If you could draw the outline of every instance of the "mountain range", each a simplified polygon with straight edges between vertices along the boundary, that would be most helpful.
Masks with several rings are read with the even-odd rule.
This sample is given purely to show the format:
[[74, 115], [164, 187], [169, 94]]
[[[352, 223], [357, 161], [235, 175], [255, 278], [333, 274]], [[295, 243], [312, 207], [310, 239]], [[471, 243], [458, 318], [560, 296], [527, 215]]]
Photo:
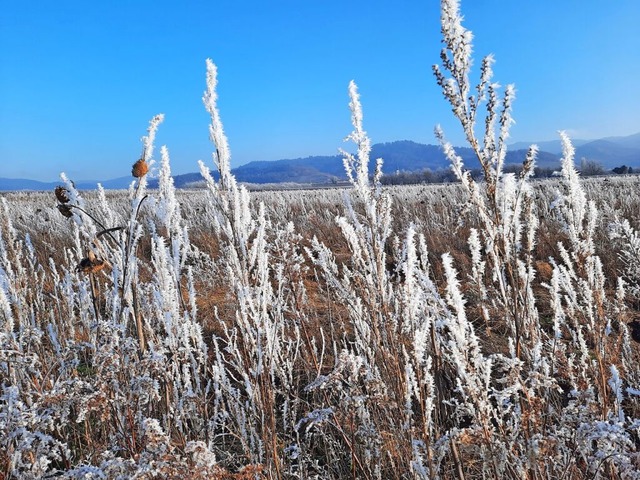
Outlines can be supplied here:
[[[281, 183], [320, 184], [337, 182], [346, 179], [343, 163], [342, 155], [332, 155], [270, 161], [253, 161], [233, 169], [233, 173], [240, 182], [260, 184], [271, 183]], [[407, 140], [372, 145], [371, 157], [372, 163], [378, 158], [384, 158], [384, 171], [388, 176], [398, 172], [413, 172], [428, 169], [433, 171], [448, 168], [449, 163], [439, 146], [422, 144]], [[607, 171], [622, 165], [630, 166], [635, 168], [640, 166], [640, 132], [634, 135], [619, 137], [609, 137], [596, 140], [571, 140], [577, 151], [575, 157], [577, 165], [583, 159], [597, 162]], [[539, 150], [537, 165], [544, 168], [558, 168], [561, 156], [561, 143], [557, 141], [538, 142]], [[42, 182], [25, 179], [14, 179], [0, 178], [0, 191], [31, 190], [48, 190], [54, 188], [60, 182]], [[529, 143], [519, 142], [509, 146], [506, 159], [506, 164], [521, 164], [525, 157]], [[174, 182], [177, 188], [187, 187], [202, 180], [200, 172], [174, 176]], [[472, 150], [467, 147], [457, 147], [456, 151], [462, 158], [467, 168], [479, 168], [479, 163]], [[132, 181], [132, 177], [127, 176], [100, 182], [105, 189], [126, 189]], [[78, 189], [95, 189], [98, 181], [75, 182]], [[150, 187], [157, 185], [157, 180], [151, 179]]]

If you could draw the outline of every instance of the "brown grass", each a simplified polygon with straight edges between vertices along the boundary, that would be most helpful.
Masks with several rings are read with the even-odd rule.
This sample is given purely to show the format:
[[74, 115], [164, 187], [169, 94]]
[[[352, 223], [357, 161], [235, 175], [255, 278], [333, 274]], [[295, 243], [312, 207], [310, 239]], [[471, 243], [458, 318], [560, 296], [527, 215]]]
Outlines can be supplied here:
[[[401, 236], [411, 220], [427, 240], [432, 277], [441, 289], [444, 285], [441, 255], [448, 252], [453, 258], [467, 303], [467, 314], [481, 336], [483, 350], [487, 354], [508, 351], [504, 326], [497, 323], [486, 325], [476, 305], [479, 301], [469, 278], [471, 271], [467, 241], [470, 228], [477, 226], [473, 217], [462, 215], [464, 204], [446, 203], [456, 198], [455, 185], [439, 187], [441, 193], [415, 187], [412, 194], [398, 190], [394, 211], [394, 231]], [[207, 260], [220, 258], [220, 241], [208, 223], [191, 217], [190, 240], [199, 253], [187, 263], [194, 269], [198, 314], [207, 339], [222, 335], [220, 319], [230, 322], [234, 317], [236, 303], [225, 272], [214, 271]], [[300, 279], [308, 296], [296, 304], [297, 311], [288, 314], [291, 321], [300, 320], [303, 340], [308, 348], [313, 342], [320, 345], [323, 334], [328, 345], [351, 337], [347, 307], [338, 301], [327, 286], [314, 275], [311, 261], [308, 257]], [[344, 213], [337, 194], [335, 198], [320, 197], [300, 202], [290, 199], [292, 208], [283, 214], [279, 208], [271, 212], [272, 221], [290, 220], [302, 237], [301, 246], [309, 246], [313, 235], [330, 248], [340, 264], [349, 264], [351, 255], [347, 244], [334, 220], [335, 216]], [[32, 219], [42, 217], [45, 208], [31, 197], [6, 196], [18, 206], [10, 210], [16, 227], [22, 232], [29, 233], [39, 262], [48, 270], [47, 258], [51, 256], [56, 267], [62, 269], [65, 263], [64, 249], [70, 247], [67, 237], [68, 220], [58, 218], [59, 224], [53, 220], [45, 227]], [[552, 267], [548, 257], [558, 257], [557, 243], [566, 238], [559, 225], [548, 212], [549, 195], [543, 192], [539, 195], [540, 225], [535, 252], [537, 276], [534, 289], [543, 328], [550, 330], [549, 294], [543, 284], [551, 279]], [[233, 473], [220, 468], [191, 472], [181, 465], [168, 461], [163, 478], [196, 478], [233, 479], [267, 478], [263, 466], [249, 465]], [[606, 223], [611, 217], [604, 216], [601, 221], [596, 247], [608, 279], [615, 279], [620, 267], [616, 249], [606, 237]], [[588, 190], [601, 206], [610, 201], [625, 214], [639, 214], [635, 219], [640, 218], [640, 197], [634, 194], [633, 187], [631, 193], [616, 187], [616, 198], [602, 197], [597, 189]], [[333, 363], [333, 352], [327, 351], [322, 366], [310, 354], [302, 360], [307, 364], [300, 366], [301, 385], [311, 382], [313, 373], [327, 373]], [[393, 418], [389, 418], [388, 430], [384, 434], [384, 450], [404, 466], [402, 458], [409, 455], [393, 437]], [[79, 260], [78, 271], [95, 275], [107, 265], [90, 251], [85, 258]], [[457, 440], [459, 452], [464, 459], [466, 451], [472, 449], [476, 440], [463, 432]], [[138, 247], [138, 256], [144, 263], [151, 258], [150, 240], [144, 237]], [[640, 315], [637, 304], [630, 300], [633, 309], [629, 318], [619, 318], [624, 322], [638, 322]], [[348, 435], [355, 427], [346, 416], [335, 419]], [[179, 192], [184, 202], [197, 201], [198, 192]], [[55, 286], [47, 273], [43, 284], [46, 292], [54, 292]], [[6, 458], [0, 455], [0, 477], [5, 470]], [[79, 444], [90, 437], [78, 429]], [[143, 268], [140, 273], [144, 281], [151, 273]], [[390, 258], [388, 268], [393, 271], [397, 267]], [[95, 443], [108, 441], [106, 437], [92, 439]], [[63, 194], [56, 191], [56, 197], [61, 203]], [[541, 449], [553, 450], [552, 446], [542, 444]], [[106, 280], [99, 275], [98, 285]], [[387, 405], [380, 414], [390, 411]], [[640, 335], [632, 334], [636, 343]], [[610, 292], [616, 285], [607, 285]], [[182, 440], [176, 439], [176, 449]], [[613, 357], [620, 352], [610, 352]], [[62, 202], [58, 208], [67, 206]]]

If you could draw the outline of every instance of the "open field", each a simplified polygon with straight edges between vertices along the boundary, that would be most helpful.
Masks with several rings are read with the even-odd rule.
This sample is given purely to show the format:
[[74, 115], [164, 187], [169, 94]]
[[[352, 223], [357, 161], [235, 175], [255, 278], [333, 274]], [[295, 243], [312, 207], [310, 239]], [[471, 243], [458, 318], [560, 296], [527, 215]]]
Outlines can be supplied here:
[[[256, 224], [246, 243], [254, 253], [262, 234], [261, 250], [244, 258], [217, 225], [217, 209], [209, 191], [175, 191], [175, 225], [160, 217], [167, 192], [149, 192], [136, 220], [135, 245], [126, 246], [133, 192], [84, 193], [77, 201], [101, 226], [89, 217], [67, 218], [59, 212], [53, 192], [3, 194], [2, 228], [3, 319], [1, 368], [2, 400], [3, 475], [35, 479], [60, 469], [72, 478], [113, 477], [169, 478], [200, 468], [203, 478], [297, 477], [302, 478], [385, 478], [417, 476], [417, 460], [448, 479], [460, 468], [471, 479], [494, 467], [501, 476], [518, 477], [516, 468], [544, 478], [592, 476], [595, 459], [607, 477], [637, 469], [638, 349], [628, 329], [639, 316], [638, 267], [628, 263], [623, 252], [639, 253], [636, 239], [612, 235], [625, 217], [637, 233], [640, 205], [638, 177], [583, 180], [585, 195], [600, 212], [590, 234], [594, 249], [585, 260], [562, 251], [561, 245], [572, 245], [561, 212], [552, 206], [563, 190], [562, 179], [533, 182], [537, 228], [536, 242], [526, 260], [530, 266], [531, 322], [516, 354], [514, 324], [489, 270], [479, 274], [468, 239], [481, 224], [461, 185], [394, 187], [383, 190], [390, 203], [390, 228], [382, 255], [384, 271], [364, 270], [365, 261], [338, 218], [348, 218], [352, 195], [356, 212], [363, 207], [352, 190], [253, 192], [249, 205]], [[75, 268], [91, 249], [110, 264], [89, 274]], [[472, 379], [482, 383], [483, 399], [465, 383], [491, 365], [491, 376]], [[587, 258], [599, 260], [602, 279], [589, 278]], [[247, 262], [243, 284], [232, 279], [238, 261]], [[125, 264], [134, 273], [122, 292]], [[466, 349], [449, 351], [454, 334]], [[626, 279], [624, 298], [617, 278]], [[457, 286], [447, 270], [456, 268]], [[566, 271], [563, 256], [575, 263]], [[409, 265], [412, 241], [415, 258]]]
[[[528, 479], [640, 479], [640, 184], [637, 176], [582, 180], [575, 169], [573, 145], [563, 132], [562, 177], [542, 182], [532, 178], [538, 149], [531, 147], [518, 174], [504, 172], [514, 86], [501, 87], [492, 80], [492, 56], [482, 60], [477, 86], [470, 86], [471, 33], [464, 28], [457, 0], [441, 0], [442, 66], [434, 66], [435, 76], [481, 166], [482, 182], [472, 176], [438, 127], [435, 133], [459, 183], [450, 185], [382, 188], [382, 163], [369, 173], [370, 147], [356, 84], [349, 84], [353, 153], [344, 152], [344, 167], [352, 187], [338, 190], [248, 192], [231, 173], [229, 148], [217, 107], [217, 68], [208, 60], [204, 105], [211, 118], [210, 130], [218, 181], [201, 162], [205, 191], [176, 191], [167, 148], [155, 160], [154, 138], [163, 116], [152, 117], [128, 192], [79, 192], [65, 175], [55, 192], [0, 195], [0, 478], [129, 479]], [[149, 191], [146, 183], [155, 162], [160, 188]]]

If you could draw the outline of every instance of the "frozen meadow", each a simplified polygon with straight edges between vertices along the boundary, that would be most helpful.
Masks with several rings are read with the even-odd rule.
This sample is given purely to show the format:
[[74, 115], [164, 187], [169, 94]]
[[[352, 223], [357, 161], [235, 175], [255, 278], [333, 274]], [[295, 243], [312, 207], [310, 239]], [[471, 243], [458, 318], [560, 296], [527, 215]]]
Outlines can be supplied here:
[[[169, 149], [154, 150], [154, 138], [163, 116], [151, 120], [128, 192], [78, 192], [65, 176], [56, 192], [3, 194], [0, 198], [0, 478], [128, 479], [177, 478], [249, 479], [260, 478], [583, 479], [640, 478], [640, 202], [638, 177], [581, 180], [574, 166], [573, 149], [565, 134], [561, 178], [539, 182], [533, 176], [537, 148], [532, 147], [520, 175], [503, 173], [514, 89], [494, 83], [491, 56], [482, 60], [476, 86], [471, 84], [471, 33], [463, 27], [457, 0], [441, 1], [443, 53], [434, 75], [482, 166], [484, 181], [473, 180], [441, 130], [436, 131], [459, 182], [442, 186], [381, 187], [382, 161], [370, 172], [370, 144], [355, 82], [348, 86], [353, 130], [347, 138], [352, 148], [343, 154], [351, 189], [249, 193], [230, 173], [230, 154], [217, 106], [215, 65], [208, 60], [204, 104], [211, 117], [210, 133], [217, 181], [201, 163], [206, 189], [177, 192], [171, 179]], [[148, 167], [160, 177], [158, 190], [147, 190]]]

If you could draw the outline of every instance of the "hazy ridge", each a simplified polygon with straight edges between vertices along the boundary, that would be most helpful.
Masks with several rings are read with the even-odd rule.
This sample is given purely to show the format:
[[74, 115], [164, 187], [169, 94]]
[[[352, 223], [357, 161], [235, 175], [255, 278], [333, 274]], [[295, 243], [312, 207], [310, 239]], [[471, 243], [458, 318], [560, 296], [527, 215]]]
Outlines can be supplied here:
[[[311, 156], [303, 158], [268, 161], [251, 161], [232, 170], [238, 181], [257, 184], [272, 183], [308, 183], [321, 184], [344, 180], [345, 178], [342, 156], [337, 154], [329, 156]], [[448, 168], [449, 164], [440, 147], [436, 145], [422, 144], [407, 140], [372, 145], [371, 159], [383, 158], [385, 174], [391, 175], [397, 172], [413, 172], [428, 169], [435, 170]], [[628, 136], [610, 137], [590, 141], [577, 139], [573, 141], [576, 151], [575, 159], [578, 163], [582, 158], [600, 163], [606, 171], [622, 165], [634, 167], [640, 166], [640, 133]], [[560, 140], [537, 142], [540, 149], [537, 164], [543, 168], [558, 168], [561, 155]], [[42, 182], [33, 180], [0, 178], [0, 191], [31, 190], [46, 190], [54, 188], [60, 181]], [[129, 176], [106, 180], [76, 181], [78, 189], [95, 189], [99, 182], [106, 189], [123, 189], [128, 187], [134, 179]], [[521, 164], [530, 144], [525, 142], [511, 144], [506, 159], [507, 164]], [[173, 176], [177, 187], [182, 188], [203, 179], [199, 172]], [[479, 164], [472, 150], [467, 147], [457, 147], [456, 149], [468, 168], [478, 168]], [[152, 178], [151, 187], [156, 182]]]

